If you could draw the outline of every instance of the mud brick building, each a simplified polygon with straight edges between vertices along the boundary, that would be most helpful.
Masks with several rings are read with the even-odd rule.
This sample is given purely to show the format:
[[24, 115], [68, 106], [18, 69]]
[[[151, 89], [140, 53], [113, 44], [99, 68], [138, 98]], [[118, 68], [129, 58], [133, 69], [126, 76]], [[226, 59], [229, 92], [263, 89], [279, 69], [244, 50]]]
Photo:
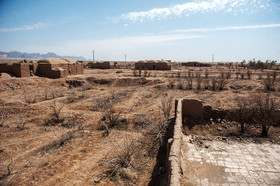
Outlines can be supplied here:
[[159, 61], [153, 60], [145, 60], [143, 61], [139, 61], [135, 63], [135, 69], [139, 70], [140, 69], [145, 70], [143, 69], [150, 70], [171, 70], [171, 64], [168, 62], [163, 60]]

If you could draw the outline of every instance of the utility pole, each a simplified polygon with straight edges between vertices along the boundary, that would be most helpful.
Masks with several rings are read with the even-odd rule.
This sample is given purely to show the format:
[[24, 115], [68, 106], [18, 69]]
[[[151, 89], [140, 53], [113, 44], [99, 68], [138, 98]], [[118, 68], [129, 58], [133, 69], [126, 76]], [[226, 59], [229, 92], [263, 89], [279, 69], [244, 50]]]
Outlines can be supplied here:
[[127, 55], [125, 53], [125, 61], [126, 63], [126, 59]]
[[214, 54], [212, 54], [212, 62], [214, 62]]
[[93, 63], [95, 61], [94, 50], [93, 51]]

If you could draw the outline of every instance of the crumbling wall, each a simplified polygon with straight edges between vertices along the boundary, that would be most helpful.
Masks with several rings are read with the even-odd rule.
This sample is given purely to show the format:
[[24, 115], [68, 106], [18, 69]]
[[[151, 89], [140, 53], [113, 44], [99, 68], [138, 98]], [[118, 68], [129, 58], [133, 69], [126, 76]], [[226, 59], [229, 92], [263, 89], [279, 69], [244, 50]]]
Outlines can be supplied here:
[[0, 64], [0, 70], [1, 74], [3, 72], [11, 74], [17, 77], [29, 77], [30, 75], [29, 64], [27, 63], [3, 63], [5, 64]]
[[198, 117], [202, 117], [203, 115], [203, 108], [202, 101], [201, 101], [194, 99], [185, 99], [183, 100], [182, 101], [182, 116], [187, 116]]
[[111, 62], [98, 62], [92, 63], [94, 62], [89, 62], [88, 65], [89, 68], [102, 69], [110, 69], [111, 68], [110, 63]]
[[167, 179], [167, 185], [173, 186], [177, 186], [180, 185], [181, 175], [185, 173], [183, 173], [184, 167], [184, 155], [181, 149], [182, 140], [183, 134], [182, 135], [183, 121], [183, 117], [185, 116], [198, 117], [203, 117], [204, 113], [204, 109], [202, 103], [202, 101], [194, 99], [178, 99], [180, 100], [176, 100], [175, 105], [175, 117], [176, 119], [173, 131], [173, 137], [168, 140], [167, 149], [167, 163], [166, 167]]
[[182, 172], [183, 169], [184, 171], [183, 158], [183, 154], [181, 150], [182, 136], [182, 99], [178, 100], [177, 99], [175, 105], [176, 113], [176, 119], [174, 127], [174, 133], [173, 138], [172, 138], [168, 140], [167, 149], [167, 164], [166, 168], [167, 178], [167, 185], [173, 186], [177, 186], [180, 185], [180, 181]]
[[171, 70], [171, 65], [165, 62], [156, 61], [152, 60], [148, 61], [140, 61], [136, 63], [135, 64], [135, 69], [140, 69], [145, 70], [143, 69], [150, 70]]

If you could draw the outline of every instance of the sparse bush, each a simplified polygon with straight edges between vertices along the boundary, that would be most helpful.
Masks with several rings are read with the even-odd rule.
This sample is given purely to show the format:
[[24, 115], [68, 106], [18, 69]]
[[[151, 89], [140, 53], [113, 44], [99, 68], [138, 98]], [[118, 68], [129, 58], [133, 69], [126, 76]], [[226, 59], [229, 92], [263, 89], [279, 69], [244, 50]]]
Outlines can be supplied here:
[[6, 167], [6, 172], [8, 172], [2, 175], [0, 175], [0, 180], [3, 180], [11, 175], [14, 167], [15, 165], [15, 164], [12, 159], [11, 159], [9, 163]]
[[226, 79], [230, 79], [231, 77], [231, 71], [228, 71], [226, 74]]
[[179, 89], [183, 90], [184, 89], [183, 84], [181, 80], [178, 80], [177, 85], [177, 89]]
[[235, 100], [237, 103], [237, 108], [236, 113], [237, 119], [240, 123], [241, 131], [242, 134], [244, 134], [246, 129], [245, 127], [245, 123], [250, 121], [250, 117], [251, 118], [253, 113], [252, 111], [251, 104], [248, 98], [240, 97], [239, 97]]
[[250, 79], [251, 79], [251, 75], [252, 73], [248, 67], [247, 72], [247, 78]]
[[152, 120], [151, 116], [144, 114], [139, 114], [135, 115], [135, 116], [132, 122], [133, 122], [134, 126], [138, 128], [145, 128], [150, 125], [152, 124]]
[[193, 77], [189, 77], [186, 79], [187, 83], [187, 89], [191, 90], [192, 88], [193, 90]]
[[273, 81], [275, 81], [278, 73], [277, 71], [273, 71], [272, 73]]
[[218, 89], [220, 90], [224, 90], [226, 83], [227, 83], [225, 79], [221, 78], [219, 78], [217, 82], [218, 84]]
[[212, 90], [214, 91], [218, 88], [216, 86], [217, 82], [217, 81], [214, 77], [211, 82], [212, 86]]
[[258, 79], [261, 80], [262, 78], [262, 74], [258, 74]]
[[222, 69], [220, 76], [221, 79], [225, 79], [225, 74], [223, 70]]
[[170, 116], [172, 107], [173, 105], [173, 97], [171, 96], [163, 96], [161, 99], [161, 103], [160, 110], [162, 113], [166, 121], [167, 120], [168, 120]]
[[35, 93], [26, 93], [25, 91], [24, 96], [24, 98], [25, 102], [31, 104], [32, 103], [36, 103], [38, 95]]
[[51, 106], [49, 107], [51, 108], [50, 117], [45, 124], [45, 125], [50, 126], [56, 125], [57, 124], [63, 122], [64, 118], [64, 117], [61, 112], [64, 106], [64, 104], [63, 103], [59, 103], [55, 100], [53, 100], [53, 102]]
[[167, 87], [170, 89], [174, 89], [175, 88], [175, 84], [174, 81], [169, 81]]
[[27, 121], [23, 118], [22, 117], [18, 117], [15, 123], [16, 123], [16, 130], [21, 131], [23, 131], [25, 129], [26, 125], [28, 122], [29, 121]]
[[236, 71], [236, 79], [238, 79], [240, 74], [239, 70], [237, 73]]
[[277, 120], [279, 120], [279, 110], [278, 112], [279, 107], [278, 103], [276, 101], [275, 97], [270, 96], [270, 95], [268, 92], [265, 96], [261, 95], [260, 94], [253, 97], [253, 102], [252, 102], [255, 108], [256, 112], [254, 115], [254, 117], [257, 122], [262, 124], [262, 129], [261, 136], [264, 137], [268, 137], [268, 134], [270, 126], [276, 123]]
[[204, 77], [207, 79], [208, 79], [209, 73], [208, 68], [207, 70], [206, 68]]
[[210, 89], [210, 83], [209, 79], [204, 79], [203, 83], [204, 89]]
[[267, 91], [274, 91], [275, 89], [274, 85], [274, 81], [271, 77], [269, 73], [267, 73], [267, 77], [263, 80], [264, 84], [264, 90]]
[[198, 90], [202, 89], [201, 88], [202, 79], [200, 75], [196, 77], [196, 89]]
[[[139, 137], [134, 137], [126, 135], [118, 134], [113, 134], [111, 137], [111, 149], [107, 155], [100, 161], [100, 165], [105, 167], [105, 171], [106, 177], [111, 179], [118, 177], [124, 180], [129, 181], [135, 183], [137, 182], [137, 174], [143, 170], [146, 165], [146, 163], [143, 159], [144, 148], [140, 142]], [[104, 178], [102, 177], [99, 181], [100, 181]]]
[[181, 76], [181, 72], [179, 70], [177, 73], [177, 78], [180, 78]]
[[246, 74], [242, 73], [240, 75], [241, 79], [244, 79], [245, 75]]

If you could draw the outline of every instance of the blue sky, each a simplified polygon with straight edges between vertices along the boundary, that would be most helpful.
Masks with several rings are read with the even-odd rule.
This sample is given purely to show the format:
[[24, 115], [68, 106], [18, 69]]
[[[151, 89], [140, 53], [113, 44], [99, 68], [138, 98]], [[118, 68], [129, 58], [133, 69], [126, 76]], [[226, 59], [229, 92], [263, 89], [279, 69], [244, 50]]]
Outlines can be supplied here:
[[215, 61], [238, 61], [254, 59], [264, 60], [268, 59], [280, 61], [280, 0], [274, 0], [117, 0], [0, 0], [0, 51], [37, 52], [41, 53], [54, 52], [59, 55], [72, 55], [83, 56], [88, 59], [92, 59], [92, 52], [94, 48], [96, 60], [124, 60], [125, 53], [128, 60], [155, 59], [170, 59], [174, 61], [210, 61], [214, 52]]

